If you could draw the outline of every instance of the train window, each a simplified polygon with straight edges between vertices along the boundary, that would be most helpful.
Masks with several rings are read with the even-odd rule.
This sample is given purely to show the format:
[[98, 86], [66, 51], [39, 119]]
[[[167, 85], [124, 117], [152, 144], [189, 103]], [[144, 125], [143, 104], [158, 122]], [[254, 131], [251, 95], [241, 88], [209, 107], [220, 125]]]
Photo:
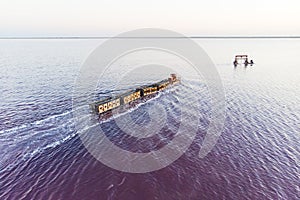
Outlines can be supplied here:
[[103, 103], [103, 107], [104, 109], [102, 110], [107, 111], [107, 103], [105, 103], [104, 105]]
[[130, 96], [126, 96], [125, 99], [125, 103], [129, 103], [130, 101]]
[[108, 109], [112, 109], [113, 106], [111, 101], [110, 103], [109, 101], [108, 105]]
[[99, 105], [98, 108], [98, 112], [101, 113], [105, 110], [103, 110], [103, 105]]

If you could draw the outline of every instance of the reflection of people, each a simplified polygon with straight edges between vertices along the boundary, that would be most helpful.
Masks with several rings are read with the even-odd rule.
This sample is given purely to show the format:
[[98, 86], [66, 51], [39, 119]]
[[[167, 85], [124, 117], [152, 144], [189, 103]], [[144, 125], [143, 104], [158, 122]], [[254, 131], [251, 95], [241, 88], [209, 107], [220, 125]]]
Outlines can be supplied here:
[[253, 60], [250, 60], [250, 65], [253, 65], [254, 64]]

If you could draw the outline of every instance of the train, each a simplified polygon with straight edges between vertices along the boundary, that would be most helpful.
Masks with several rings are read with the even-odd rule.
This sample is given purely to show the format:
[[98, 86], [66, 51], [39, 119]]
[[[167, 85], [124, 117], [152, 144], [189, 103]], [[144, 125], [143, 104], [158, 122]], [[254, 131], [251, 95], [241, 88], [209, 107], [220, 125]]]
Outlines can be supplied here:
[[166, 89], [172, 85], [174, 85], [180, 82], [182, 80], [175, 74], [170, 74], [170, 77], [168, 78], [153, 84], [141, 86], [135, 89], [131, 90], [128, 91], [122, 94], [107, 98], [101, 100], [94, 103], [90, 105], [92, 109], [99, 117], [101, 119], [110, 117], [113, 113], [113, 110], [117, 110], [116, 112], [120, 111], [121, 110], [125, 110], [137, 104], [142, 100], [146, 100], [155, 96], [157, 93]]

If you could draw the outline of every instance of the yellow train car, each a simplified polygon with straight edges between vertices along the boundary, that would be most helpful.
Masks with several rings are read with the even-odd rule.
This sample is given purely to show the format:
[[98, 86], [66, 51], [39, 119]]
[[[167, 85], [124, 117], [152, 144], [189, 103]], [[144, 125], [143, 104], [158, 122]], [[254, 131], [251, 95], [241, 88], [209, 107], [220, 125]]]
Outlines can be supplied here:
[[139, 90], [137, 91], [132, 91], [127, 93], [123, 95], [123, 100], [124, 104], [127, 104], [131, 102], [140, 98], [141, 96], [141, 91]]
[[107, 100], [103, 102], [99, 102], [97, 106], [98, 106], [98, 114], [100, 114], [113, 109], [119, 107], [121, 104], [120, 98], [116, 98], [118, 99]]
[[164, 80], [158, 83], [158, 90], [160, 91], [164, 90], [170, 85], [170, 81], [167, 79]]
[[143, 88], [143, 95], [145, 96], [156, 93], [158, 90], [157, 85], [152, 85], [154, 86], [150, 86]]

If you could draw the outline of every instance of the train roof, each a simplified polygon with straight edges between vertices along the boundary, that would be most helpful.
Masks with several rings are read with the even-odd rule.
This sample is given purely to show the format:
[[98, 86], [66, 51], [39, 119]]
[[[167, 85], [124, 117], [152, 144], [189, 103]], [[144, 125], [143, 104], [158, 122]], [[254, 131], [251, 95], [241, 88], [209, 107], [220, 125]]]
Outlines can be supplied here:
[[105, 98], [98, 101], [92, 104], [92, 105], [96, 105], [106, 103], [119, 98], [126, 96], [139, 90], [139, 89], [143, 89], [149, 87], [156, 87], [163, 83], [169, 82], [168, 78], [153, 84], [145, 85], [135, 88], [137, 89], [132, 89], [125, 92], [121, 94], [114, 96]]
[[168, 79], [163, 79], [165, 80], [159, 81], [159, 82], [147, 85], [140, 86], [140, 87], [136, 89], [143, 89], [149, 87], [156, 87], [163, 83], [168, 82]]
[[119, 96], [115, 96], [113, 97], [107, 97], [96, 102], [91, 105], [96, 105], [106, 103], [119, 98]]
[[119, 97], [117, 98], [122, 97], [123, 97], [133, 93], [137, 91], [137, 89], [134, 89], [127, 91], [117, 96]]
[[157, 84], [159, 85], [170, 81], [167, 79], [165, 79], [161, 81], [156, 83]]

